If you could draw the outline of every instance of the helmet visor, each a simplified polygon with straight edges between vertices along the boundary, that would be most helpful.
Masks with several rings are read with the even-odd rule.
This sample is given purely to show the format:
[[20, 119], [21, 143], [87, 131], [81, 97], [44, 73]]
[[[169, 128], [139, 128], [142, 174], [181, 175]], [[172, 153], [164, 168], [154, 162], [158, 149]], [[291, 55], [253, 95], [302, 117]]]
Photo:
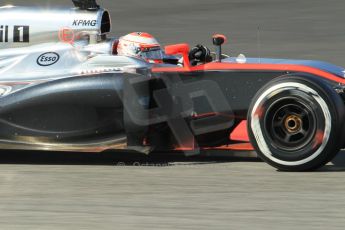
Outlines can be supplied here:
[[140, 54], [142, 58], [146, 59], [159, 60], [163, 59], [163, 54], [161, 49], [158, 45], [157, 47], [145, 48], [142, 49]]

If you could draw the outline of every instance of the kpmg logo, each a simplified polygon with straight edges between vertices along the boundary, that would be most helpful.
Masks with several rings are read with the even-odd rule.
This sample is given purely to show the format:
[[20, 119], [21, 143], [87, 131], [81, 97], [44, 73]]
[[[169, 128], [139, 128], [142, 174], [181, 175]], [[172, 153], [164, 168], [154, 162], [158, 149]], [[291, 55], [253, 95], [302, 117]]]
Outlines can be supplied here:
[[97, 24], [97, 20], [74, 20], [72, 24], [72, 26], [96, 26]]

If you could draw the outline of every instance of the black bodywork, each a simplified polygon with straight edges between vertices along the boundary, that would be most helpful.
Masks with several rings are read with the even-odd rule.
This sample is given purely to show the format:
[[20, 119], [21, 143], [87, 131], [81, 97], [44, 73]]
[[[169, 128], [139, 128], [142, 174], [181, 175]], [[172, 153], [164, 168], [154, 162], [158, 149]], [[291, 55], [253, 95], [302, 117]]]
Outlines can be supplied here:
[[[268, 82], [277, 77], [289, 74], [298, 74], [279, 71], [216, 71], [203, 71], [172, 73], [161, 72], [136, 74], [112, 73], [73, 77], [51, 81], [35, 85], [4, 97], [0, 102], [0, 137], [4, 140], [16, 140], [21, 137], [33, 137], [54, 143], [95, 142], [102, 139], [122, 135], [127, 137], [128, 145], [147, 145], [160, 149], [173, 149], [194, 137], [198, 146], [209, 147], [233, 143], [228, 137], [241, 120], [246, 120], [249, 105], [256, 92]], [[221, 108], [222, 98], [229, 104]], [[216, 124], [222, 125], [215, 129], [207, 128]], [[179, 129], [188, 127], [189, 131], [182, 133]]]

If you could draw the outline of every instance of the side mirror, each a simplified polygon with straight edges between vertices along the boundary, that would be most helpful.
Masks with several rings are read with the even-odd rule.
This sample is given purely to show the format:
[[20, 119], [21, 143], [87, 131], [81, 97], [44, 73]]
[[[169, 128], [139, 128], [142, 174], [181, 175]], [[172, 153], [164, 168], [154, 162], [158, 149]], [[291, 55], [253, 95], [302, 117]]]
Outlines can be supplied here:
[[221, 62], [222, 48], [221, 46], [227, 41], [227, 39], [225, 35], [220, 34], [217, 34], [213, 35], [212, 39], [213, 43], [216, 47], [216, 60], [217, 62]]
[[216, 34], [212, 36], [213, 40], [213, 44], [216, 46], [220, 46], [224, 44], [227, 40], [226, 36], [221, 34]]
[[181, 54], [183, 57], [184, 67], [188, 67], [190, 66], [189, 57], [189, 51], [190, 49], [188, 44], [182, 43], [183, 44], [178, 44], [165, 46], [165, 53], [168, 55], [174, 55]]

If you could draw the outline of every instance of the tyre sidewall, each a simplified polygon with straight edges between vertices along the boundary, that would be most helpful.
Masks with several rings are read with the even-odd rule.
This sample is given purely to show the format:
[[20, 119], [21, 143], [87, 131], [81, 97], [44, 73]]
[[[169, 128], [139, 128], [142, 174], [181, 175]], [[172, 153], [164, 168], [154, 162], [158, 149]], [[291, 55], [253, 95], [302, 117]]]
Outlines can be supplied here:
[[[281, 170], [288, 171], [303, 171], [315, 169], [325, 164], [334, 157], [339, 150], [344, 140], [344, 136], [342, 133], [343, 125], [342, 118], [344, 115], [344, 105], [340, 97], [330, 85], [324, 81], [315, 77], [303, 77], [285, 76], [273, 80], [261, 89], [254, 97], [248, 113], [248, 131], [251, 141], [259, 156], [265, 161], [271, 165]], [[271, 144], [267, 142], [267, 138], [258, 137], [258, 122], [254, 121], [253, 114], [258, 113], [258, 108], [268, 100], [271, 94], [273, 94], [280, 90], [285, 90], [289, 84], [293, 89], [295, 85], [301, 88], [296, 88], [309, 94], [319, 103], [319, 107], [323, 112], [325, 122], [328, 130], [323, 130], [322, 144], [316, 149], [314, 149], [314, 153], [302, 160], [296, 161], [282, 161], [276, 158], [271, 154], [272, 148]], [[261, 130], [265, 128], [260, 120], [260, 128], [259, 133], [265, 133]], [[265, 108], [260, 109], [264, 111], [259, 111], [259, 113], [266, 113]], [[252, 131], [254, 126], [257, 130]]]

